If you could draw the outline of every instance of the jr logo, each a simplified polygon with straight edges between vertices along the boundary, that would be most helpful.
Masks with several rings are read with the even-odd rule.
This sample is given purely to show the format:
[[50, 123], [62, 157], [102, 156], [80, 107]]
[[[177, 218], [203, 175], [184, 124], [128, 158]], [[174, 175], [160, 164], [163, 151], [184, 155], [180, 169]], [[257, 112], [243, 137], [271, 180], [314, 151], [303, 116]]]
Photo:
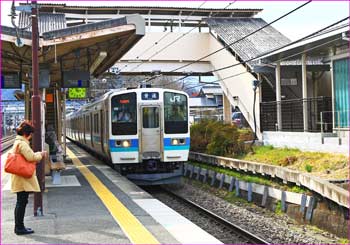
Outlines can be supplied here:
[[172, 97], [174, 98], [170, 98], [170, 102], [173, 103], [180, 102], [180, 96], [179, 95], [175, 95], [175, 96]]

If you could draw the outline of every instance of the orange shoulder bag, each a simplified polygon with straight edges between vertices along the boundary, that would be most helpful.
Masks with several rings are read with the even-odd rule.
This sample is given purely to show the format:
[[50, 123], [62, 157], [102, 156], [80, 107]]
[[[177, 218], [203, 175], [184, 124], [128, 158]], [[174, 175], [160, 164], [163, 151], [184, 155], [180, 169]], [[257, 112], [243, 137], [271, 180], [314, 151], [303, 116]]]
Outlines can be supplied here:
[[8, 153], [8, 154], [5, 165], [5, 172], [12, 174], [14, 174], [25, 178], [29, 178], [32, 177], [34, 172], [36, 168], [36, 162], [31, 162], [27, 161], [23, 155], [19, 153], [18, 152], [18, 144], [15, 151], [15, 153]]

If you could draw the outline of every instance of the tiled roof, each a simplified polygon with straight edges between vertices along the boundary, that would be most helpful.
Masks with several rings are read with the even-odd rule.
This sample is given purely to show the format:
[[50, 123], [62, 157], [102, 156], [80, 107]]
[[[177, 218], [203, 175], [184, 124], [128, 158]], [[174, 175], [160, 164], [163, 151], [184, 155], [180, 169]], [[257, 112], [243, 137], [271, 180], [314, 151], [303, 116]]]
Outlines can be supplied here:
[[[128, 20], [124, 17], [114, 19], [110, 19], [93, 23], [85, 24], [71, 27], [67, 27], [66, 23], [65, 14], [59, 13], [39, 13], [39, 31], [40, 35], [44, 37], [45, 40], [81, 33], [90, 31], [94, 31], [106, 28], [109, 28], [117, 26], [126, 25]], [[19, 27], [22, 28], [28, 25], [31, 21], [28, 14], [21, 11], [19, 21]], [[26, 30], [19, 33], [21, 37], [31, 38], [31, 27]], [[15, 34], [14, 28], [8, 27], [2, 27], [4, 32], [7, 34]]]
[[196, 97], [194, 98], [189, 98], [189, 106], [192, 107], [216, 107], [218, 106], [214, 99], [208, 99], [205, 97]]
[[[42, 12], [56, 12], [76, 14], [94, 14], [92, 15], [101, 14], [112, 14], [127, 15], [131, 14], [150, 15], [163, 16], [170, 15], [179, 15], [183, 16], [188, 15], [206, 18], [210, 16], [221, 17], [251, 17], [257, 14], [262, 11], [262, 9], [252, 8], [210, 8], [176, 7], [169, 6], [165, 7], [161, 6], [104, 6], [103, 2], [102, 0], [100, 6], [77, 6], [67, 5], [64, 3], [57, 4], [55, 3], [47, 3], [41, 2], [38, 4]], [[20, 5], [27, 5], [27, 3], [20, 3]]]
[[221, 87], [204, 87], [200, 90], [202, 90], [204, 94], [211, 94], [218, 95], [222, 95], [223, 91], [222, 91]]
[[[255, 57], [259, 55], [272, 50], [278, 48], [291, 42], [288, 38], [271, 26], [268, 26], [260, 31], [238, 42], [231, 46], [231, 48], [235, 53], [239, 55], [242, 60], [247, 60]], [[262, 27], [267, 24], [263, 19], [259, 18], [210, 18], [206, 19], [208, 26], [227, 44], [233, 43], [235, 41], [245, 36]]]
[[[38, 24], [39, 29], [39, 33], [42, 34], [42, 33], [56, 30], [63, 29], [67, 27], [65, 16], [65, 14], [59, 13], [45, 13], [41, 12], [40, 11], [38, 21], [39, 19], [39, 26]], [[18, 24], [20, 28], [26, 27], [31, 23], [30, 14], [25, 12], [21, 12], [19, 16], [19, 22]], [[31, 31], [31, 27], [27, 29], [27, 31]]]

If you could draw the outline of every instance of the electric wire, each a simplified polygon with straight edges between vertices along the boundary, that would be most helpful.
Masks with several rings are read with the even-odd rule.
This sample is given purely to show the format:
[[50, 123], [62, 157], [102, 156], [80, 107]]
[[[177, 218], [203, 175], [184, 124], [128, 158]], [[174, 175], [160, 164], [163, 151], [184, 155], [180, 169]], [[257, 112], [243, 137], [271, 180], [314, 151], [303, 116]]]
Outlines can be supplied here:
[[[147, 51], [142, 53], [142, 55], [139, 55], [137, 58], [141, 56], [145, 53], [152, 48], [172, 32], [169, 32], [165, 35], [153, 45], [147, 49]], [[198, 25], [185, 34], [179, 37], [176, 41], [169, 44], [168, 45], [166, 48], [182, 38], [188, 34], [192, 31], [200, 26], [200, 22]], [[233, 0], [235, 1], [231, 2], [222, 9], [226, 9], [236, 2], [238, 0]], [[191, 75], [187, 75], [175, 81], [174, 82], [180, 81], [189, 76]], [[143, 63], [140, 64], [130, 70], [132, 71], [140, 67]], [[185, 21], [194, 13], [194, 9], [186, 18], [184, 21]], [[197, 7], [197, 10], [201, 8], [206, 2], [205, 0], [201, 5]], [[214, 17], [219, 14], [218, 12], [210, 16], [211, 18]], [[150, 57], [147, 59], [150, 59], [163, 50], [162, 50]], [[138, 83], [144, 81], [144, 79], [140, 79], [138, 82]], [[163, 87], [167, 85], [169, 85], [172, 83], [169, 83], [165, 85], [162, 85]], [[124, 65], [124, 67], [127, 67], [127, 65]], [[157, 78], [160, 75], [156, 75]]]
[[[349, 15], [348, 17], [342, 19], [317, 31], [305, 36], [290, 43], [282, 46], [278, 48], [265, 52], [254, 57], [228, 66], [208, 71], [208, 73], [212, 73], [220, 71], [226, 69], [230, 68], [247, 63], [248, 62], [253, 61], [270, 54], [287, 47], [293, 45], [297, 43], [311, 38], [320, 33], [345, 21], [349, 19]], [[223, 78], [226, 79], [236, 76], [234, 75]], [[289, 58], [297, 55], [299, 54], [295, 54], [288, 57]], [[344, 27], [345, 26], [341, 26], [337, 28], [340, 29]], [[312, 47], [310, 50], [315, 48], [316, 47]], [[282, 59], [285, 60], [286, 58]], [[249, 71], [244, 72], [245, 73]]]
[[[197, 28], [199, 26], [197, 26], [195, 27], [186, 33], [181, 36], [176, 40], [174, 40], [174, 42], [168, 44], [168, 46], [161, 50], [161, 51], [157, 52], [152, 56], [149, 58], [147, 59], [150, 59], [155, 56], [155, 55], [160, 53], [162, 51], [166, 48], [182, 38], [193, 30]], [[159, 85], [163, 87], [172, 84], [173, 82], [177, 82], [182, 80], [190, 76], [191, 75], [187, 75], [183, 77], [178, 79], [175, 81], [163, 85]], [[222, 9], [226, 9], [236, 2], [238, 0], [233, 0], [235, 1], [231, 2], [226, 6]], [[187, 17], [184, 21], [188, 19], [194, 12], [194, 9]], [[200, 9], [206, 2], [205, 0], [197, 9]], [[143, 63], [140, 64], [132, 69], [133, 70], [140, 67]], [[218, 13], [218, 12], [211, 16], [210, 16], [211, 18], [219, 14]], [[139, 82], [145, 81], [144, 80], [144, 79], [139, 80]], [[156, 75], [157, 78], [160, 75]], [[146, 50], [148, 51], [150, 48]], [[171, 32], [167, 33], [170, 34]], [[160, 41], [161, 40], [157, 41], [160, 42]], [[127, 66], [126, 64], [125, 66]]]
[[[299, 55], [306, 52], [311, 51], [318, 48], [331, 43], [333, 42], [341, 39], [341, 37], [340, 37], [333, 39], [321, 44], [311, 47], [310, 48], [297, 53], [292, 54], [283, 58], [268, 63], [264, 63], [264, 65], [268, 65], [274, 63], [283, 61]], [[234, 77], [250, 72], [246, 71], [244, 72], [243, 72], [232, 75], [219, 79], [216, 80], [212, 82], [208, 82], [204, 84], [199, 84], [195, 86], [186, 89], [190, 89], [198, 87], [207, 85], [208, 84], [216, 84], [221, 81]], [[348, 18], [343, 19], [343, 21], [350, 18], [350, 17], [346, 17]], [[348, 26], [350, 25], [348, 24], [347, 24]]]
[[183, 68], [188, 66], [192, 64], [202, 60], [215, 54], [247, 38], [258, 32], [267, 27], [282, 19], [305, 6], [313, 1], [311, 1], [311, 0], [301, 5], [289, 12], [281, 16], [269, 23], [268, 23], [252, 32], [243, 37], [242, 37], [227, 45], [207, 55], [200, 58], [195, 61], [189, 63], [173, 70], [174, 71], [176, 71]]
[[[231, 46], [236, 43], [241, 41], [254, 34], [269, 26], [282, 19], [300, 9], [308, 4], [312, 2], [311, 0], [307, 2], [290, 11], [285, 14], [284, 14], [271, 22], [270, 22], [263, 26], [248, 34], [229, 44], [224, 46], [224, 47], [217, 50], [194, 61], [190, 62], [187, 64], [179, 67], [175, 69], [170, 71], [171, 72], [173, 72], [186, 67], [193, 64], [198, 62], [219, 52]], [[153, 80], [156, 77], [150, 77], [146, 82]], [[158, 52], [158, 53], [164, 50], [163, 48], [162, 50]]]
[[[164, 35], [157, 41], [151, 46], [148, 48], [141, 54], [136, 57], [138, 59], [144, 54], [147, 52], [164, 39], [173, 32], [169, 32]], [[179, 21], [184, 22], [195, 12], [195, 10], [196, 10], [200, 9], [207, 1], [205, 1], [202, 3], [194, 10], [183, 20], [182, 19]], [[149, 60], [153, 58], [156, 55], [163, 50], [164, 50], [164, 47], [161, 51], [157, 52], [159, 51], [156, 52], [148, 58], [146, 59]], [[145, 63], [140, 63], [140, 64], [131, 69], [131, 71], [132, 71], [138, 68], [144, 64]], [[197, 26], [192, 29], [191, 30], [191, 31], [197, 28]], [[168, 20], [166, 24], [167, 24], [169, 20]], [[167, 47], [166, 45], [165, 48]], [[128, 65], [124, 66], [125, 67]], [[171, 44], [173, 44], [172, 42]]]

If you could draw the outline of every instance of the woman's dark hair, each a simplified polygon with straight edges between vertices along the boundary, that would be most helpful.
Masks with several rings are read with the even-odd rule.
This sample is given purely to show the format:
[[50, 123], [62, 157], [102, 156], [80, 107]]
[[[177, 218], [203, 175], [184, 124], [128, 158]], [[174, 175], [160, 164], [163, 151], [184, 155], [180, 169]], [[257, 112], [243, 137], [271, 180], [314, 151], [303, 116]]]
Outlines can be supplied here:
[[34, 133], [34, 128], [31, 122], [27, 120], [24, 121], [20, 124], [16, 130], [17, 134], [23, 136], [28, 136], [32, 133]]

